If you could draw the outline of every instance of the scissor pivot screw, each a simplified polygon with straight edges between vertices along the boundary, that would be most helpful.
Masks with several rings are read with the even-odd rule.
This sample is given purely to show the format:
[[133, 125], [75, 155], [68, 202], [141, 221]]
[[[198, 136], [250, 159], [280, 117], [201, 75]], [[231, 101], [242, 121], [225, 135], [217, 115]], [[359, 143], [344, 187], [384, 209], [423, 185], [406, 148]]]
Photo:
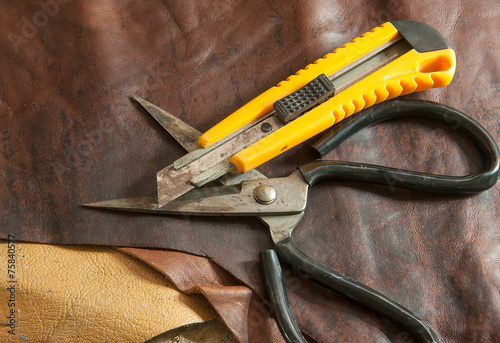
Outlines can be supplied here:
[[273, 203], [276, 199], [277, 194], [275, 189], [271, 186], [267, 185], [262, 185], [254, 189], [254, 197], [259, 203], [267, 205]]

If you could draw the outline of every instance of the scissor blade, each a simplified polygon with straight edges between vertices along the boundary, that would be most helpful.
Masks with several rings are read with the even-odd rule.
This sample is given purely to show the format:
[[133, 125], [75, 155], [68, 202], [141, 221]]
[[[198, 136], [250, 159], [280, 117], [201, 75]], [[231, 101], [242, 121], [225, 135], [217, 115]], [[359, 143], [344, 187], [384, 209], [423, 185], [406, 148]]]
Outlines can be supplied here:
[[153, 104], [138, 96], [134, 95], [131, 97], [138, 102], [152, 117], [156, 119], [161, 126], [184, 148], [189, 151], [195, 150], [198, 147], [197, 142], [202, 133], [171, 114]]
[[300, 212], [300, 213], [288, 215], [270, 216], [266, 216], [258, 217], [264, 224], [268, 226], [272, 239], [275, 244], [287, 237], [291, 236], [293, 230], [301, 220], [305, 212]]
[[[165, 206], [160, 208], [158, 205], [156, 196], [145, 196], [143, 197], [133, 197], [85, 204], [84, 207], [88, 207], [122, 211], [143, 213], [166, 214], [170, 214], [177, 215], [186, 213], [173, 210], [169, 208], [175, 201], [170, 203]], [[268, 216], [257, 216], [270, 230], [273, 241], [276, 243], [285, 238], [291, 235], [293, 230], [303, 217], [304, 211], [295, 214]], [[206, 213], [195, 212], [194, 215], [210, 215]], [[217, 215], [221, 215], [219, 212]]]
[[97, 202], [85, 204], [81, 205], [85, 207], [125, 211], [136, 212], [141, 212], [150, 213], [152, 212], [157, 213], [158, 207], [157, 200], [156, 196], [146, 196], [142, 197], [134, 197], [118, 199]]
[[[111, 209], [119, 209], [128, 211], [147, 212], [181, 215], [219, 215], [242, 216], [261, 216], [296, 214], [302, 212], [306, 205], [308, 184], [295, 173], [285, 178], [252, 180], [244, 181], [238, 185], [225, 186], [196, 189], [170, 202], [164, 206], [159, 206], [156, 197], [129, 198], [106, 201], [84, 205], [88, 207], [97, 207]], [[258, 190], [271, 189], [276, 193], [273, 197], [266, 192], [264, 198]], [[267, 204], [264, 199], [271, 199]]]

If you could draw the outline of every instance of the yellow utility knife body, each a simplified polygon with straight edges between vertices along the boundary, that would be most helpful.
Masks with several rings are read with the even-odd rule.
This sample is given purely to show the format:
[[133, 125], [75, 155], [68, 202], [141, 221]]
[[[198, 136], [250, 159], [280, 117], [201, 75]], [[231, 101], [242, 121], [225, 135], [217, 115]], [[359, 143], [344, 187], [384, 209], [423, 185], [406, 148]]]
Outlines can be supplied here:
[[455, 72], [455, 54], [446, 40], [438, 31], [422, 23], [402, 20], [384, 23], [314, 62], [258, 96], [199, 137], [198, 148], [157, 173], [158, 193], [158, 206], [163, 205], [194, 188], [214, 180], [228, 172], [240, 174], [245, 173], [323, 131], [354, 113], [380, 102], [402, 95], [449, 84]]

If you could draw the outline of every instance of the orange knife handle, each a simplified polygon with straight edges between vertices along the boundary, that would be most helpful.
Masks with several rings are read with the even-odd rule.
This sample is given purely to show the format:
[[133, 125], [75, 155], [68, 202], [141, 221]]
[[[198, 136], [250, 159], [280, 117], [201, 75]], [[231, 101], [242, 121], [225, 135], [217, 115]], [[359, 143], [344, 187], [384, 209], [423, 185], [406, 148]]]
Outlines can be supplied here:
[[[432, 43], [430, 49], [418, 45], [418, 38], [416, 47], [333, 97], [327, 101], [245, 149], [234, 155], [229, 161], [235, 165], [234, 173], [244, 173], [256, 167], [321, 132], [348, 116], [372, 105], [405, 94], [448, 85], [453, 77], [456, 65], [455, 53], [441, 35], [435, 31], [442, 39], [440, 47], [445, 43], [444, 49], [432, 50]], [[402, 21], [403, 25], [408, 24], [432, 29], [420, 23]], [[414, 37], [405, 37], [411, 44]], [[397, 22], [401, 27], [401, 22]]]
[[199, 138], [198, 145], [205, 148], [211, 145], [271, 110], [275, 102], [293, 93], [317, 77], [321, 74], [330, 75], [376, 48], [394, 38], [398, 35], [398, 30], [389, 22], [377, 27], [339, 48], [321, 58], [290, 76], [286, 80], [279, 83], [258, 96], [223, 120], [205, 133]]

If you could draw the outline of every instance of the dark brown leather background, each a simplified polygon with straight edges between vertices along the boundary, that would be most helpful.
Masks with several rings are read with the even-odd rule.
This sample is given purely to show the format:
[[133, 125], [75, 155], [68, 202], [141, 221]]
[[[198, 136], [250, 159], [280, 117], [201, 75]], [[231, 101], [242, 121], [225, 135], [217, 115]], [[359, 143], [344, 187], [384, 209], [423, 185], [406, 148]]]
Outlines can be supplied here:
[[[19, 240], [55, 243], [94, 244], [173, 249], [210, 258], [265, 298], [257, 252], [273, 246], [267, 230], [255, 219], [177, 217], [131, 214], [83, 209], [81, 203], [152, 193], [155, 189], [155, 173], [185, 153], [151, 118], [127, 97], [136, 93], [204, 131], [255, 96], [321, 56], [388, 20], [407, 19], [424, 22], [436, 28], [447, 38], [457, 53], [457, 72], [450, 86], [410, 96], [442, 102], [464, 111], [484, 125], [498, 142], [500, 135], [500, 70], [499, 31], [500, 6], [498, 1], [333, 1], [193, 1], [133, 1], [129, 0], [87, 1], [13, 1], [1, 0], [0, 5], [0, 209], [0, 239], [12, 234]], [[306, 216], [293, 236], [304, 253], [370, 286], [404, 304], [434, 328], [443, 342], [500, 342], [500, 250], [500, 203], [498, 186], [482, 194], [465, 197], [423, 193], [362, 184], [333, 182], [318, 184], [311, 193]], [[369, 162], [431, 172], [462, 174], [481, 170], [484, 163], [471, 142], [452, 129], [425, 121], [388, 122], [362, 131], [327, 156], [332, 159]], [[302, 331], [319, 342], [411, 342], [406, 333], [383, 319], [285, 270], [292, 305]], [[314, 157], [306, 144], [287, 153], [259, 169], [269, 177], [285, 175]], [[238, 334], [241, 341], [266, 341], [263, 329], [259, 338], [249, 331]], [[141, 256], [153, 265], [163, 258], [159, 254]]]

